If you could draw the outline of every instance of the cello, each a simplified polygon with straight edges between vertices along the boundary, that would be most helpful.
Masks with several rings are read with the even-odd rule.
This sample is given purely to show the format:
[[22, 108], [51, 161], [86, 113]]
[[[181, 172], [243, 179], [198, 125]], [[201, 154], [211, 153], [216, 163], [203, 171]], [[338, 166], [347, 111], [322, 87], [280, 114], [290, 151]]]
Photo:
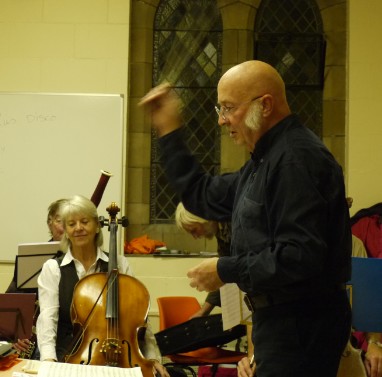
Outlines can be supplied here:
[[127, 368], [140, 367], [144, 377], [151, 377], [155, 376], [154, 360], [145, 359], [139, 348], [138, 337], [146, 330], [149, 305], [149, 294], [145, 286], [137, 279], [131, 276], [119, 273], [117, 263], [117, 236], [118, 223], [127, 226], [127, 219], [116, 220], [116, 215], [120, 210], [114, 201], [107, 209], [110, 217], [109, 221], [100, 216], [101, 227], [107, 223], [110, 233], [110, 245], [108, 269], [107, 273], [96, 273], [86, 276], [77, 283], [74, 290], [71, 308], [71, 319], [75, 331], [75, 335], [70, 354], [65, 357], [65, 362], [76, 364], [109, 366]]

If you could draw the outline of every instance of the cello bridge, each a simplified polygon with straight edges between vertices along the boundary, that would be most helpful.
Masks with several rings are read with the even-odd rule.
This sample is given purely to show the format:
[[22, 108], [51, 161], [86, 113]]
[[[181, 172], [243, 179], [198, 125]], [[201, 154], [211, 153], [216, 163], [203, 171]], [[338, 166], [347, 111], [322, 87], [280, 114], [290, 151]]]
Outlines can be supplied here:
[[115, 354], [121, 354], [121, 347], [119, 344], [119, 340], [114, 338], [108, 338], [103, 341], [100, 351], [102, 353], [107, 353], [111, 352]]

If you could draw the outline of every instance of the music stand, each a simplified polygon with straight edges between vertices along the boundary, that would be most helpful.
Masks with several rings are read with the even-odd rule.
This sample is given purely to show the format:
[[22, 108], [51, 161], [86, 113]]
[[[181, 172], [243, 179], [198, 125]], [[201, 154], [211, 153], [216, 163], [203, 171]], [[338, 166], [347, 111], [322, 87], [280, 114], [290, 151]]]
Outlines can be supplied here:
[[16, 257], [16, 263], [15, 267], [16, 275], [16, 283], [17, 289], [36, 288], [38, 287], [37, 280], [42, 268], [44, 262], [59, 255], [59, 242], [45, 242], [39, 243], [18, 244], [18, 254]]
[[36, 293], [4, 293], [0, 295], [0, 339], [15, 343], [18, 339], [31, 339], [36, 297]]

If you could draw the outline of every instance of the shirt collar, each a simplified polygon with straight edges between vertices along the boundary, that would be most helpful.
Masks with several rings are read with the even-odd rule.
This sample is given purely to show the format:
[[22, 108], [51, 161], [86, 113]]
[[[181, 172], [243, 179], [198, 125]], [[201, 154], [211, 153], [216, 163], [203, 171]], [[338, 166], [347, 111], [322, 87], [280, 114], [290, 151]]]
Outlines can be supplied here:
[[259, 162], [270, 148], [275, 141], [281, 134], [285, 131], [286, 127], [295, 121], [297, 116], [294, 114], [289, 115], [274, 126], [263, 135], [257, 142], [255, 146], [254, 150], [251, 154], [251, 158], [255, 164]]
[[[66, 252], [62, 261], [61, 266], [63, 266], [67, 265], [73, 261], [74, 260], [70, 247], [67, 253]], [[109, 260], [109, 259], [105, 252], [103, 252], [98, 246], [97, 251], [96, 261], [101, 260], [105, 261], [103, 262], [108, 262]]]

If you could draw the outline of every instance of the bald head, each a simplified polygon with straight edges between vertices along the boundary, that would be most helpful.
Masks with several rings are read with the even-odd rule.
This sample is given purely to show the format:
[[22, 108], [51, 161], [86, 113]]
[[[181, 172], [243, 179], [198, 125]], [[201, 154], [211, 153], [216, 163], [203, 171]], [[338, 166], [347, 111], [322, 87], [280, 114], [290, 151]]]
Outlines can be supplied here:
[[239, 93], [256, 93], [256, 95], [265, 94], [267, 93], [279, 96], [285, 94], [285, 85], [279, 73], [270, 65], [261, 61], [252, 60], [254, 61], [247, 61], [231, 68], [222, 76], [219, 83], [219, 87], [223, 85], [229, 85], [234, 83], [235, 90]]
[[[233, 67], [226, 72], [221, 78], [218, 85], [218, 90], [219, 102], [224, 101], [230, 101], [234, 103], [239, 103], [260, 96], [268, 94], [272, 97], [273, 105], [273, 115], [276, 121], [283, 118], [290, 113], [289, 107], [286, 100], [285, 85], [283, 80], [277, 71], [271, 66], [264, 62], [256, 60], [244, 62]], [[220, 93], [228, 94], [230, 98], [220, 98]]]

